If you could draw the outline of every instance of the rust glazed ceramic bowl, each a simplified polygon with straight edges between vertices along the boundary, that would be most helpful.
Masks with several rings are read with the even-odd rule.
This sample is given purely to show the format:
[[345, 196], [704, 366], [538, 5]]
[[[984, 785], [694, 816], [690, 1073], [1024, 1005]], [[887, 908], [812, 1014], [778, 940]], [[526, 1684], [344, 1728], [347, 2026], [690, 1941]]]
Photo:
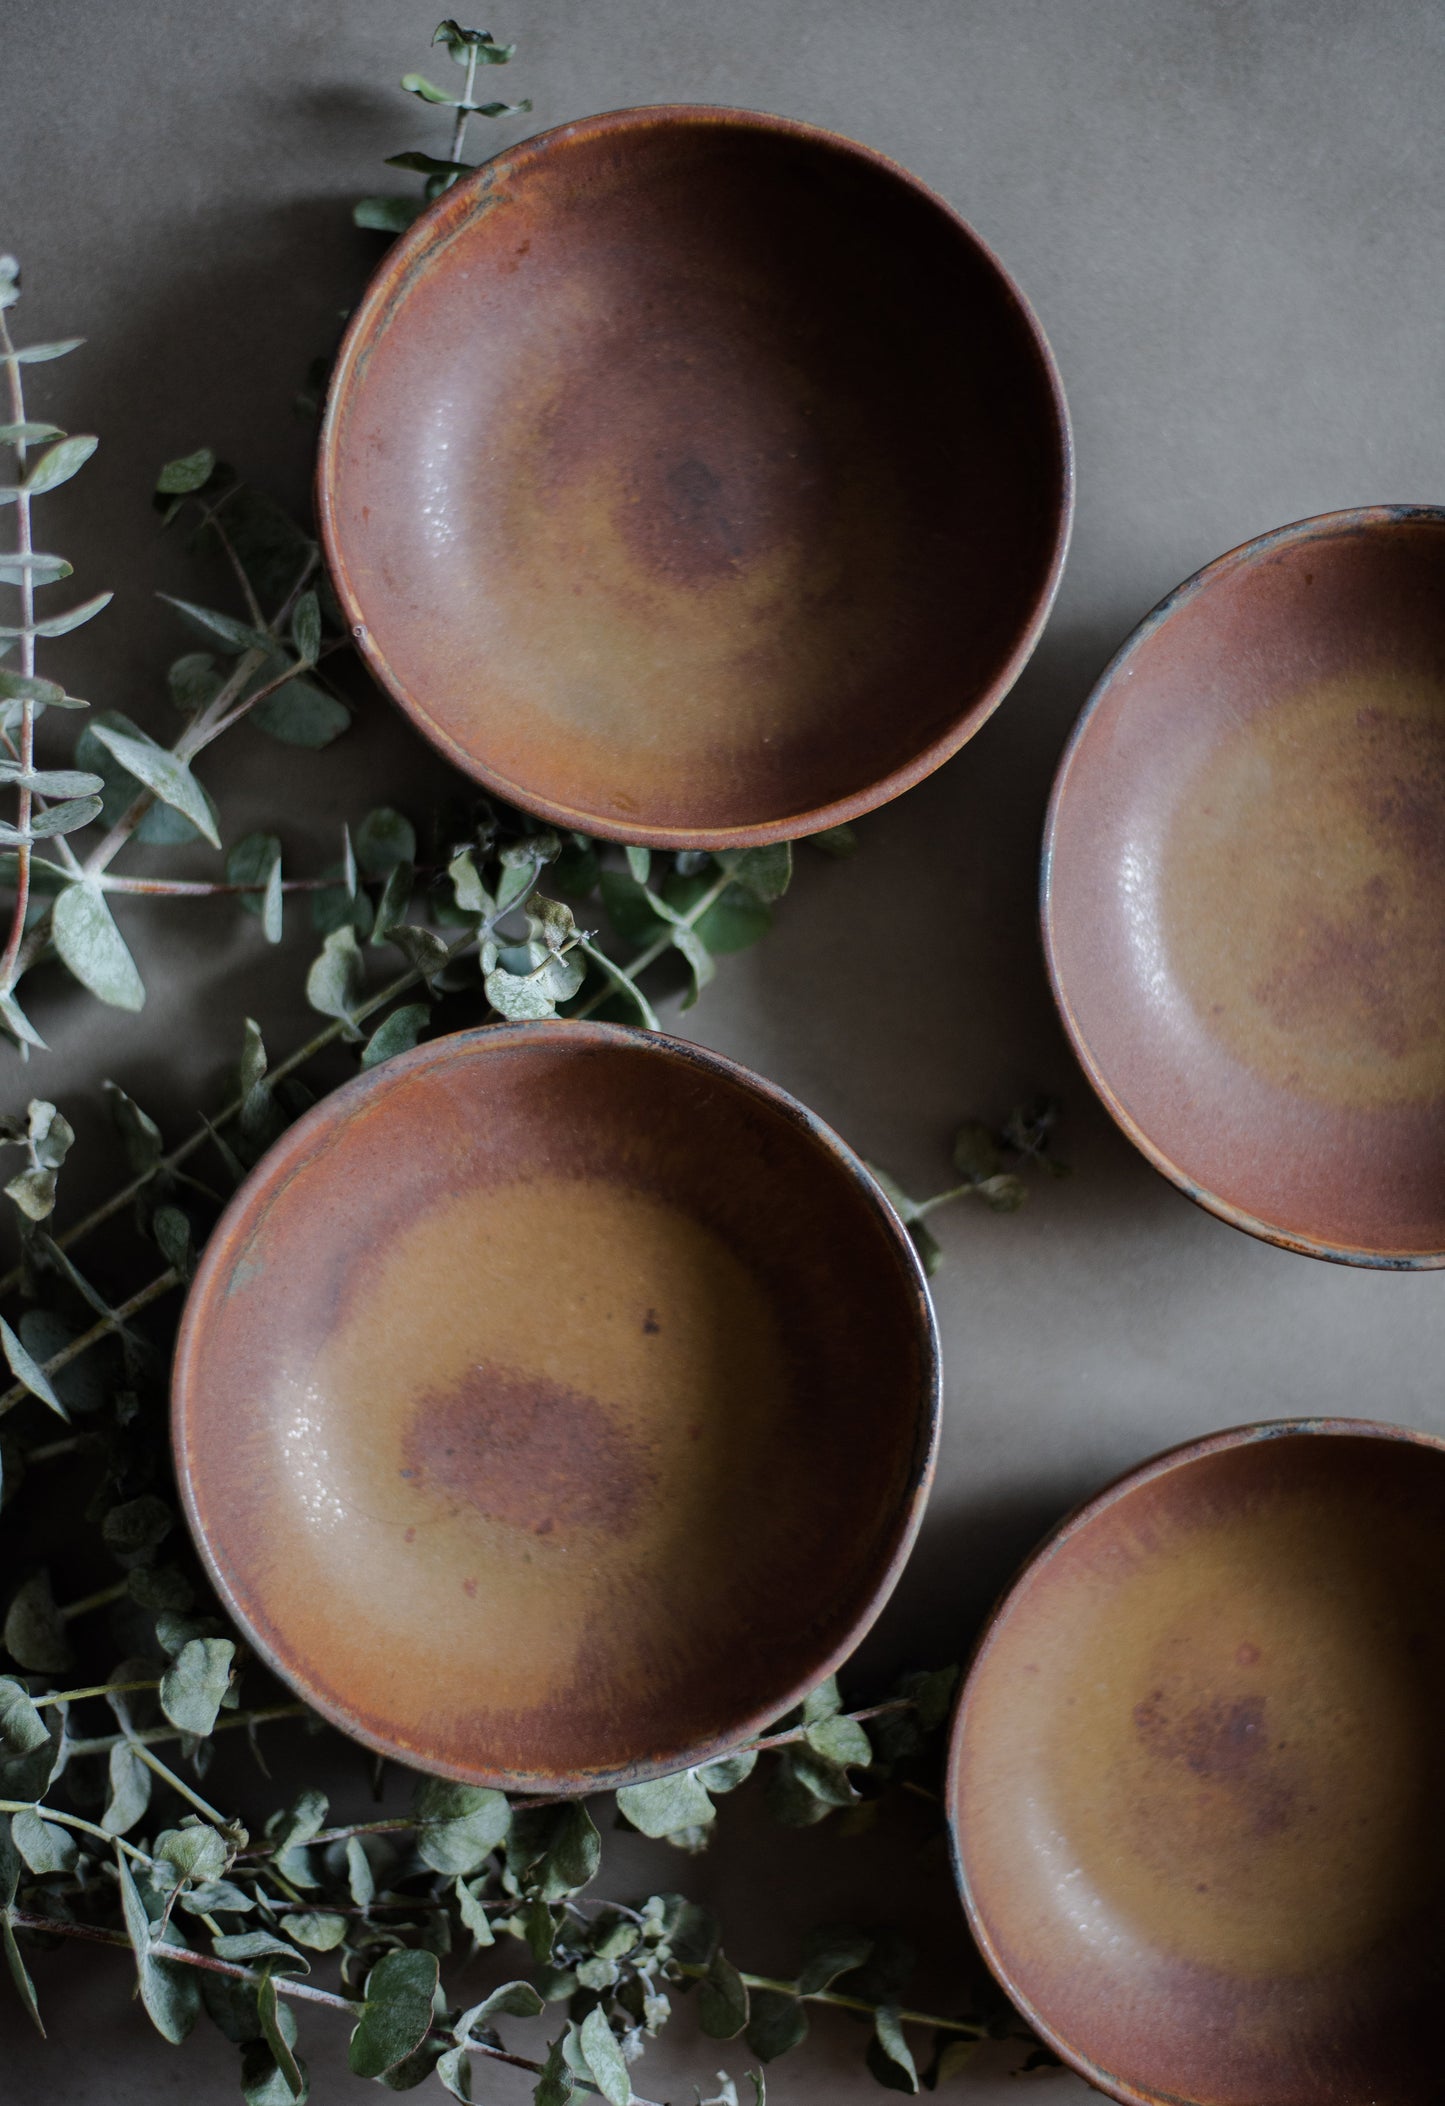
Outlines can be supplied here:
[[906, 172], [859, 145], [787, 120], [721, 108], [625, 110], [557, 129], [504, 153], [445, 193], [391, 249], [350, 325], [331, 387], [318, 460], [320, 525], [338, 594], [369, 667], [425, 734], [464, 771], [515, 803], [567, 827], [656, 846], [743, 846], [811, 833], [882, 804], [937, 767], [975, 731], [1010, 687], [1038, 637], [1061, 572], [1073, 500], [1068, 418], [1050, 351], [1021, 294], [970, 228]]
[[858, 1159], [792, 1099], [719, 1056], [682, 1042], [604, 1024], [549, 1023], [484, 1029], [433, 1042], [340, 1089], [298, 1122], [249, 1176], [216, 1229], [190, 1293], [173, 1374], [174, 1450], [190, 1525], [222, 1599], [263, 1658], [321, 1713], [372, 1748], [433, 1772], [513, 1790], [581, 1790], [669, 1772], [727, 1750], [790, 1707], [851, 1650], [890, 1592], [916, 1530], [930, 1477], [940, 1401], [937, 1352], [927, 1294], [909, 1240]]
[[972, 1928], [994, 1973], [1044, 2039], [1097, 2090], [1135, 2106], [1439, 2106], [1439, 2019], [1445, 2004], [1445, 1443], [1367, 1422], [1300, 1419], [1227, 1432], [1155, 1458], [1087, 1503], [1037, 1551], [988, 1627], [959, 1701], [947, 1791], [957, 1870]]
[[1077, 1053], [1106, 1106], [1152, 1162], [1204, 1206], [1251, 1233], [1314, 1256], [1401, 1269], [1445, 1264], [1445, 511], [1391, 506], [1323, 516], [1270, 533], [1213, 563], [1152, 612], [1104, 674], [1076, 729], [1056, 782], [1045, 844], [1042, 917], [1054, 991]]

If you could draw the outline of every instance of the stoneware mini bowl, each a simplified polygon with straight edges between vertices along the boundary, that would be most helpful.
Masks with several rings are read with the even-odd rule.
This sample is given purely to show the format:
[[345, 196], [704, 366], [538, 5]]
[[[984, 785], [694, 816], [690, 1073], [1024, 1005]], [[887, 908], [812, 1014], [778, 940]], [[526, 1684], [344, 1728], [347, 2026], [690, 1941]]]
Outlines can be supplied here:
[[957, 1874], [973, 1931], [997, 1979], [1042, 2037], [1098, 2091], [1140, 2106], [1439, 2106], [1439, 2026], [1445, 1995], [1445, 1442], [1364, 1421], [1298, 1419], [1226, 1432], [1156, 1457], [1085, 1505], [1038, 1550], [988, 1626], [964, 1688], [954, 1728], [947, 1798]]
[[318, 467], [320, 524], [335, 587], [366, 662], [415, 723], [460, 769], [515, 803], [566, 827], [660, 847], [745, 846], [811, 833], [880, 805], [936, 768], [974, 733], [1016, 679], [1041, 630], [1062, 569], [1073, 500], [1068, 417], [1051, 353], [1023, 297], [967, 224], [908, 174], [865, 147], [785, 119], [711, 107], [625, 109], [557, 129], [504, 153], [448, 190], [389, 251], [348, 329], [327, 403]]
[[1046, 835], [1042, 909], [1050, 971], [1063, 1020], [1092, 1083], [1127, 1135], [1187, 1194], [1232, 1224], [1299, 1252], [1359, 1264], [1411, 1269], [1445, 1264], [1445, 510], [1386, 507], [1325, 515], [1262, 536], [1204, 569], [1149, 615], [1104, 674], [1074, 733], [1055, 786]]
[[189, 1524], [220, 1596], [257, 1651], [315, 1710], [370, 1747], [420, 1769], [516, 1791], [579, 1791], [670, 1772], [726, 1752], [787, 1710], [850, 1652], [887, 1597], [915, 1535], [930, 1478], [939, 1412], [938, 1357], [927, 1293], [909, 1240], [865, 1169], [834, 1135], [787, 1095], [714, 1053], [664, 1037], [596, 1023], [497, 1026], [435, 1041], [341, 1088], [296, 1123], [240, 1187], [206, 1249], [182, 1322], [172, 1390], [175, 1455]]

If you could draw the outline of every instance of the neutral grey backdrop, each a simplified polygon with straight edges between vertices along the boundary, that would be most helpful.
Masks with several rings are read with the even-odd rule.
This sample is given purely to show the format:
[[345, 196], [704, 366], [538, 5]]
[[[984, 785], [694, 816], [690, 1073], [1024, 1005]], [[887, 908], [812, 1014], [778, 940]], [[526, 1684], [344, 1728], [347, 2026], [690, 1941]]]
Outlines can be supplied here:
[[[632, 101], [708, 100], [780, 111], [848, 132], [904, 162], [970, 217], [1024, 285], [1056, 347], [1075, 422], [1080, 493], [1073, 550], [1055, 615], [1031, 669], [979, 739], [930, 783], [867, 823], [852, 863], [808, 861], [768, 943], [732, 962], [681, 1027], [777, 1078], [918, 1191], [944, 1183], [949, 1124], [1043, 1086], [1065, 1097], [1072, 1181], [1044, 1188], [1011, 1220], [958, 1209], [939, 1223], [948, 1263], [935, 1285], [950, 1380], [942, 1466], [920, 1549], [871, 1647], [877, 1664], [956, 1658], [989, 1598], [1039, 1530], [1108, 1475], [1180, 1437], [1275, 1412], [1358, 1412], [1445, 1432], [1442, 1283], [1336, 1269], [1258, 1245], [1199, 1212], [1147, 1169], [1093, 1103], [1055, 1024], [1036, 941], [1034, 896], [1040, 815], [1060, 746], [1100, 667], [1133, 623], [1175, 582], [1241, 538], [1312, 511], [1441, 495], [1445, 16], [1432, 0], [670, 0], [503, 0], [483, 23], [522, 48], [501, 86], [536, 103], [519, 132]], [[162, 728], [161, 669], [181, 645], [150, 596], [184, 570], [156, 537], [146, 495], [158, 461], [204, 443], [299, 501], [310, 437], [289, 406], [310, 356], [328, 347], [378, 248], [347, 224], [354, 196], [389, 184], [383, 153], [437, 142], [437, 123], [395, 91], [402, 70], [426, 65], [436, 0], [4, 0], [0, 242], [23, 256], [26, 334], [85, 333], [86, 351], [33, 374], [33, 412], [103, 436], [97, 461], [46, 514], [85, 587], [114, 586], [116, 607], [63, 653], [74, 687]], [[7, 1103], [41, 1086], [91, 1128], [100, 1076], [112, 1073], [176, 1122], [213, 1098], [249, 1010], [279, 1050], [306, 1035], [301, 930], [286, 974], [261, 959], [257, 925], [211, 904], [125, 917], [152, 994], [139, 1018], [100, 1012], [55, 980], [35, 1005], [58, 1050], [4, 1083]], [[778, 1841], [747, 1816], [711, 1859], [678, 1871], [724, 1902], [739, 1963], [786, 1967], [796, 1927], [822, 1914], [911, 1917], [928, 1949], [928, 1988], [945, 1997], [965, 1958], [942, 1860], [922, 1823], [852, 1847], [820, 1834]], [[58, 2041], [44, 2050], [0, 2004], [0, 2097], [72, 2104], [234, 2097], [231, 2052], [214, 2039], [169, 2051], [129, 2008], [125, 1963], [64, 1953], [40, 1970]], [[244, 733], [210, 774], [235, 832], [285, 796], [290, 867], [317, 868], [369, 795], [424, 806], [439, 768], [378, 699], [344, 749], [313, 763]], [[773, 2096], [800, 2103], [876, 2096], [847, 2025], [823, 2023], [802, 2056], [777, 2068]], [[689, 2098], [718, 2051], [685, 2039], [648, 2066], [647, 2096]], [[319, 2102], [352, 2096], [338, 2027], [309, 2024]], [[1018, 2088], [989, 2073], [959, 2079], [955, 2096], [993, 2106]], [[1058, 2073], [1035, 2080], [1062, 2106], [1085, 2088]], [[525, 2096], [504, 2074], [485, 2095]]]

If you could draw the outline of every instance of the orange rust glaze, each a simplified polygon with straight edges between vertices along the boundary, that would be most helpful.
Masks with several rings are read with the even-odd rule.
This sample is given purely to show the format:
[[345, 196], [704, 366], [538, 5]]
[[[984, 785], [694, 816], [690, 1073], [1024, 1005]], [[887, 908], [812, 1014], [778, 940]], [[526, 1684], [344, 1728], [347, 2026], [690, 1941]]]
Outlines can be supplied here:
[[223, 1598], [264, 1657], [318, 1709], [368, 1744], [426, 1769], [515, 1789], [584, 1788], [703, 1761], [778, 1716], [850, 1651], [888, 1593], [922, 1513], [938, 1413], [931, 1313], [910, 1244], [860, 1164], [794, 1102], [714, 1054], [616, 1027], [562, 1023], [485, 1030], [438, 1041], [341, 1090], [296, 1125], [249, 1178], [211, 1240], [187, 1308], [173, 1381], [176, 1460], [193, 1529]]
[[1055, 990], [1076, 1049], [1109, 1108], [1156, 1165], [1202, 1203], [1240, 1227], [1313, 1255], [1402, 1268], [1445, 1264], [1445, 512], [1380, 507], [1302, 522], [1221, 558], [1154, 612], [1106, 672], [1076, 732], [1056, 785], [1045, 854], [1044, 921]]
[[1085, 1507], [1038, 1552], [987, 1630], [958, 1708], [948, 1794], [958, 1871], [974, 1931], [999, 1979], [1064, 2058], [1111, 2098], [1165, 2106], [1438, 2106], [1438, 2018], [1445, 2005], [1445, 1829], [1439, 1799], [1445, 1760], [1445, 1443], [1361, 1422], [1325, 1420], [1240, 1429], [1154, 1460]]
[[710, 108], [630, 110], [565, 127], [507, 152], [445, 194], [391, 251], [349, 329], [328, 405], [318, 472], [322, 529], [336, 586], [371, 668], [427, 735], [464, 770], [521, 805], [569, 826], [652, 845], [745, 845], [812, 832], [882, 803], [937, 766], [972, 734], [1012, 684], [1040, 630], [1061, 571], [1073, 496], [1067, 413], [1048, 347], [1014, 285], [962, 221], [907, 174], [862, 147], [790, 121]]

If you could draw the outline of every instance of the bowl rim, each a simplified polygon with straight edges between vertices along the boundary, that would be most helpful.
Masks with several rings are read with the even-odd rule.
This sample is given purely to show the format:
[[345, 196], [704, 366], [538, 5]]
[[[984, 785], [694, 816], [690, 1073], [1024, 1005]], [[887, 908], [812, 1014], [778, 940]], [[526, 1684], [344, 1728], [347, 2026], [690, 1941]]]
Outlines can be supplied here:
[[[348, 323], [327, 386], [315, 467], [315, 501], [323, 558], [355, 645], [372, 675], [422, 735], [465, 775], [529, 813], [597, 838], [664, 849], [746, 848], [806, 837], [877, 810], [927, 777], [964, 746], [1011, 691], [1036, 647], [1057, 596], [1073, 530], [1076, 471], [1072, 428], [1057, 361], [1035, 311], [994, 251], [951, 204], [892, 158], [837, 131], [770, 113], [704, 102], [627, 106], [549, 128], [492, 156], [434, 200], [386, 251]], [[1060, 495], [1051, 559], [1013, 646], [993, 680], [952, 717], [946, 730], [901, 765], [855, 792], [780, 818], [729, 827], [683, 827], [621, 822], [533, 792], [487, 764], [434, 722], [390, 665], [372, 637], [348, 572], [333, 499], [341, 452], [340, 428], [354, 379], [383, 321], [479, 196], [504, 173], [521, 175], [539, 160], [616, 132], [723, 126], [802, 141], [862, 162], [908, 189], [943, 216], [992, 272], [1034, 347], [1050, 408], [1060, 463]]]
[[1239, 1230], [1282, 1249], [1336, 1264], [1398, 1272], [1445, 1268], [1445, 1249], [1417, 1251], [1335, 1242], [1285, 1228], [1223, 1197], [1190, 1176], [1162, 1145], [1151, 1138], [1124, 1105], [1092, 1051], [1069, 998], [1057, 950], [1054, 921], [1054, 854], [1072, 772], [1094, 715], [1141, 648], [1177, 612], [1221, 578], [1284, 551], [1316, 541], [1411, 524], [1445, 526], [1445, 504], [1395, 503], [1355, 507], [1314, 515], [1272, 529], [1237, 545], [1200, 568], [1166, 595], [1138, 623], [1101, 671], [1067, 739], [1054, 777], [1043, 831], [1040, 872], [1039, 912], [1046, 969], [1055, 1005], [1074, 1053], [1106, 1111], [1148, 1162], [1198, 1206]]
[[971, 1935], [987, 1967], [1027, 2024], [1061, 2061], [1101, 2094], [1126, 2106], [1204, 2106], [1173, 2093], [1141, 2087], [1101, 2067], [1052, 2027], [1014, 1980], [991, 1937], [967, 1876], [958, 1808], [964, 1738], [977, 1671], [994, 1646], [1015, 1600], [1063, 1547], [1113, 1505], [1147, 1483], [1216, 1454], [1292, 1437], [1367, 1438], [1445, 1453], [1445, 1438], [1399, 1424], [1342, 1416], [1303, 1416], [1246, 1423], [1173, 1445], [1117, 1475], [1065, 1515], [1029, 1553], [990, 1610], [968, 1658], [950, 1724], [944, 1795], [950, 1862]]
[[[215, 1223], [188, 1291], [176, 1344], [169, 1389], [172, 1455], [184, 1514], [193, 1544], [225, 1611], [269, 1669], [316, 1713], [355, 1741], [411, 1769], [520, 1796], [540, 1792], [578, 1795], [654, 1779], [714, 1761], [753, 1739], [797, 1705], [851, 1655], [888, 1603], [916, 1541], [936, 1468], [943, 1402], [940, 1340], [927, 1281], [913, 1241], [867, 1165], [832, 1128], [788, 1092], [723, 1054], [671, 1035], [619, 1024], [559, 1019], [479, 1026], [430, 1040], [349, 1080], [302, 1114], [249, 1171]], [[701, 1745], [674, 1747], [608, 1769], [512, 1771], [438, 1759], [419, 1744], [362, 1729], [340, 1701], [320, 1697], [259, 1631], [213, 1555], [207, 1510], [193, 1476], [194, 1387], [208, 1313], [233, 1273], [236, 1243], [309, 1156], [317, 1140], [348, 1121], [400, 1077], [504, 1051], [548, 1046], [563, 1054], [602, 1047], [675, 1062], [762, 1100], [842, 1171], [898, 1259], [900, 1289], [912, 1302], [920, 1349], [920, 1375], [905, 1495], [893, 1520], [887, 1557], [850, 1627], [787, 1692]]]

